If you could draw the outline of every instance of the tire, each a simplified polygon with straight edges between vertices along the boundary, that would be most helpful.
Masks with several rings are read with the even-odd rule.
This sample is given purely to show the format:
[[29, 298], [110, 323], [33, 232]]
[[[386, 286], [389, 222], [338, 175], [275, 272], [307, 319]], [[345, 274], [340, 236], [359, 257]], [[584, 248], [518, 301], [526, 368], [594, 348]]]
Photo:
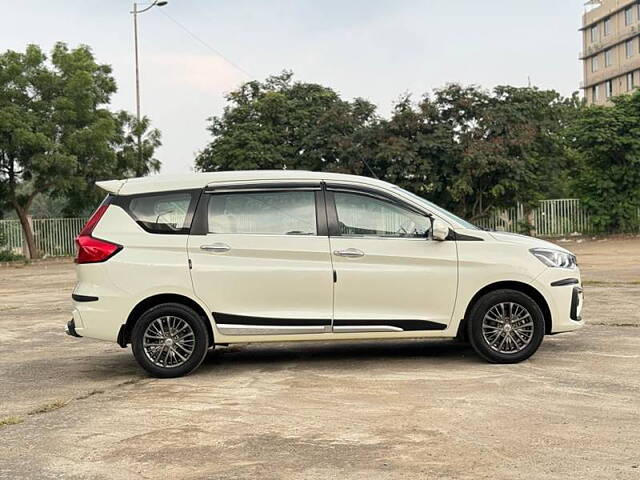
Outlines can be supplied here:
[[470, 343], [479, 356], [492, 363], [499, 363], [504, 364], [517, 363], [527, 359], [537, 351], [545, 335], [545, 324], [542, 312], [538, 304], [529, 296], [519, 291], [506, 289], [501, 289], [486, 294], [477, 301], [470, 312], [467, 324], [467, 332]]
[[131, 337], [132, 350], [135, 358], [142, 368], [146, 370], [152, 376], [160, 378], [171, 378], [186, 375], [195, 370], [203, 361], [208, 350], [209, 342], [207, 330], [201, 317], [192, 309], [184, 305], [176, 303], [165, 303], [154, 307], [145, 312], [138, 320], [133, 329]]

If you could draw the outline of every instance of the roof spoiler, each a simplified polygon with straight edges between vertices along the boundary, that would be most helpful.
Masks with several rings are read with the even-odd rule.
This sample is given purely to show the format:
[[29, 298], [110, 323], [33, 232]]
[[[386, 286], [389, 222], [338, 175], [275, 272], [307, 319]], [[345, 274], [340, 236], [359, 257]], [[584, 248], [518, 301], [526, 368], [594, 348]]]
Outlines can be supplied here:
[[95, 184], [100, 188], [108, 192], [109, 193], [117, 195], [121, 188], [123, 187], [127, 180], [123, 179], [119, 180], [97, 181]]

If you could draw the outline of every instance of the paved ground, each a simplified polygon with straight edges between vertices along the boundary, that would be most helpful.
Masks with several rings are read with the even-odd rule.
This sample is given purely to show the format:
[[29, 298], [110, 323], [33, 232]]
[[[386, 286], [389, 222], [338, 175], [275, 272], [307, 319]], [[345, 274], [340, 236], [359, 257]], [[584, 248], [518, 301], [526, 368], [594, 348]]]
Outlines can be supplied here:
[[233, 347], [212, 353], [196, 373], [183, 379], [157, 380], [144, 376], [128, 351], [110, 344], [64, 336], [62, 326], [69, 316], [68, 296], [74, 281], [71, 262], [46, 263], [22, 268], [0, 268], [0, 478], [74, 478], [351, 479], [466, 478], [545, 479], [583, 478], [640, 479], [640, 327], [640, 238], [630, 239], [562, 244], [578, 253], [586, 284], [586, 317], [590, 325], [579, 332], [546, 338], [539, 352], [526, 363], [504, 367], [480, 362], [468, 347], [451, 341], [411, 341], [279, 344]]

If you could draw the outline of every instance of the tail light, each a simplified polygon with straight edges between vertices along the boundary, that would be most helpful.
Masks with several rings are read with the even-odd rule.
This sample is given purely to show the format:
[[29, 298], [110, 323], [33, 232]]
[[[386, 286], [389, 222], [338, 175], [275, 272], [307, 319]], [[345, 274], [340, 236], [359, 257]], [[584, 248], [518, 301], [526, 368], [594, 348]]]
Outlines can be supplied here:
[[122, 246], [114, 243], [92, 237], [92, 233], [100, 220], [108, 208], [108, 204], [102, 204], [95, 212], [87, 222], [75, 240], [78, 249], [75, 261], [78, 264], [96, 263], [103, 262], [110, 258], [123, 248]]

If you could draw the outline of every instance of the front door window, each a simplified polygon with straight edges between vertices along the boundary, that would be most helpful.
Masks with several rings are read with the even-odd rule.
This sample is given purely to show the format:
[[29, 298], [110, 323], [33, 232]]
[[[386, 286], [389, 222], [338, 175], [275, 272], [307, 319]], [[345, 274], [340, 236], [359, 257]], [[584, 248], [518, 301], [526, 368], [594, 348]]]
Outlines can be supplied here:
[[400, 238], [426, 238], [430, 228], [430, 218], [411, 211], [381, 199], [359, 194], [340, 192], [335, 192], [334, 196], [338, 220], [339, 234], [345, 236], [366, 236]]

